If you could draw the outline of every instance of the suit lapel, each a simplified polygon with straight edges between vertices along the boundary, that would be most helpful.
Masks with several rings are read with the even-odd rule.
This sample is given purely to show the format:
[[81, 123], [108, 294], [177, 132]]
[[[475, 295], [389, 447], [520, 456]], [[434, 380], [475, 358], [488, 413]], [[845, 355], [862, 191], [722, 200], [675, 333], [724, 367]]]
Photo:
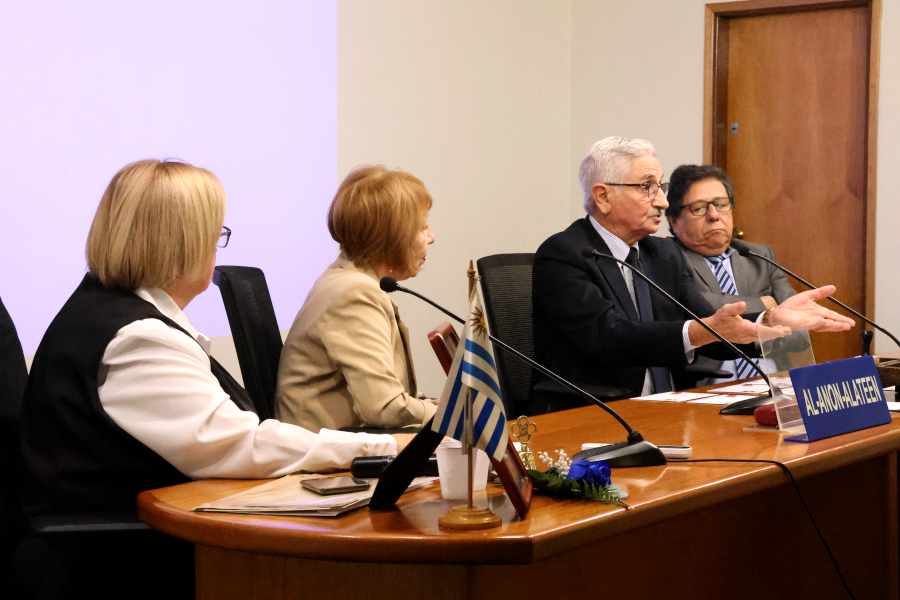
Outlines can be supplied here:
[[399, 330], [404, 352], [407, 369], [407, 376], [409, 387], [409, 394], [415, 398], [417, 395], [417, 384], [414, 373], [414, 368], [410, 351], [409, 332], [408, 326], [400, 319], [397, 305], [391, 301], [397, 325]]
[[751, 290], [756, 288], [755, 282], [757, 281], [759, 275], [754, 273], [753, 266], [748, 258], [741, 256], [738, 252], [734, 252], [731, 256], [731, 264], [737, 290], [739, 294], [743, 291]]
[[695, 272], [710, 289], [711, 291], [721, 293], [721, 288], [709, 264], [703, 256], [689, 249], [685, 249], [685, 255], [688, 262]]
[[[673, 239], [675, 243], [682, 251], [688, 263], [693, 270], [709, 288], [713, 292], [721, 293], [722, 291], [709, 264], [703, 256], [689, 249], [674, 236], [670, 239]], [[734, 253], [735, 257], [738, 254]]]
[[[632, 321], [640, 321], [634, 302], [629, 292], [620, 268], [619, 263], [605, 258], [595, 257], [587, 261], [593, 261], [599, 270], [602, 277], [613, 291], [620, 306]], [[601, 253], [612, 255], [608, 246], [587, 218], [583, 222], [590, 244]]]

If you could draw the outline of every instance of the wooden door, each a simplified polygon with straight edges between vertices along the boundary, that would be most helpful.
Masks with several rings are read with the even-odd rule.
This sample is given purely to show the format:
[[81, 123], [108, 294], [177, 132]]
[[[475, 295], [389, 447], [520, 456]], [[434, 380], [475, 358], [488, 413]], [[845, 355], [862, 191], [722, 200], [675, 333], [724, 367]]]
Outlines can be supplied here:
[[[743, 231], [746, 240], [772, 246], [777, 260], [815, 285], [836, 284], [838, 291], [834, 296], [863, 313], [872, 313], [873, 267], [874, 240], [866, 234], [875, 230], [866, 222], [875, 196], [869, 197], [868, 157], [871, 5], [820, 8], [816, 10], [735, 16], [719, 20], [716, 49], [715, 106], [712, 158], [735, 182], [735, 227]], [[817, 363], [860, 354], [859, 325], [848, 333], [812, 335]], [[807, 289], [792, 280], [797, 291]]]

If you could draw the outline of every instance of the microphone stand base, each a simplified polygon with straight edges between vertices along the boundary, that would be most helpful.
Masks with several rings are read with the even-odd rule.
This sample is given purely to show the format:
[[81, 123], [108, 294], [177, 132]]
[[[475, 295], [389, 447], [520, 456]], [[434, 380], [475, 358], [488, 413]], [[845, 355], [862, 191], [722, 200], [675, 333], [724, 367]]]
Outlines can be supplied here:
[[737, 401], [727, 405], [720, 410], [718, 414], [729, 415], [753, 415], [756, 408], [772, 404], [774, 401], [770, 393], [763, 396]]
[[579, 452], [572, 457], [573, 464], [581, 460], [587, 460], [592, 462], [603, 460], [612, 468], [621, 468], [667, 465], [667, 459], [660, 449], [651, 443], [646, 441], [634, 443], [625, 442], [593, 448]]

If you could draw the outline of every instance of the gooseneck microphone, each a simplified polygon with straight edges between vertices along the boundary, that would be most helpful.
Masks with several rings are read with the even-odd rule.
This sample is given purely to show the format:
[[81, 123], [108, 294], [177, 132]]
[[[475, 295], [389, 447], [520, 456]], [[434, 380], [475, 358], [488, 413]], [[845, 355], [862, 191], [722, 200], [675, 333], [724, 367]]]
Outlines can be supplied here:
[[[811, 289], [818, 289], [814, 285], [800, 277], [773, 260], [752, 251], [746, 246], [738, 240], [732, 240], [731, 245], [740, 255], [745, 257], [752, 256], [769, 263], [800, 282]], [[889, 332], [855, 310], [831, 296], [828, 296], [827, 299], [856, 316], [876, 329], [887, 335], [900, 348], [900, 341]]]
[[609, 254], [602, 253], [590, 246], [585, 246], [582, 250], [582, 256], [586, 258], [599, 257], [613, 261], [625, 266], [644, 280], [686, 313], [695, 321], [722, 342], [738, 356], [748, 362], [761, 376], [766, 382], [770, 389], [770, 394], [731, 403], [720, 410], [720, 414], [745, 415], [753, 414], [755, 408], [774, 403], [774, 397], [783, 395], [779, 387], [772, 384], [766, 373], [746, 354], [704, 322], [696, 315], [638, 269], [624, 261], [620, 260]]
[[[396, 455], [389, 455], [385, 456], [356, 457], [352, 459], [350, 470], [352, 477], [365, 479], [374, 478], [380, 478], [396, 457]], [[431, 455], [425, 464], [421, 466], [415, 476], [418, 477], [435, 477], [439, 476], [437, 464], [437, 459], [435, 455]]]
[[[487, 334], [491, 341], [516, 356], [534, 369], [564, 386], [590, 402], [600, 407], [616, 419], [628, 432], [627, 441], [590, 450], [588, 454], [580, 457], [592, 461], [604, 460], [614, 468], [665, 465], [667, 460], [660, 449], [656, 446], [644, 440], [640, 432], [633, 430], [619, 414], [594, 396], [541, 365], [492, 335]], [[383, 277], [380, 281], [380, 288], [387, 293], [399, 291], [412, 295], [426, 302], [461, 324], [465, 324], [465, 320], [420, 294], [414, 291], [399, 285], [393, 277]]]

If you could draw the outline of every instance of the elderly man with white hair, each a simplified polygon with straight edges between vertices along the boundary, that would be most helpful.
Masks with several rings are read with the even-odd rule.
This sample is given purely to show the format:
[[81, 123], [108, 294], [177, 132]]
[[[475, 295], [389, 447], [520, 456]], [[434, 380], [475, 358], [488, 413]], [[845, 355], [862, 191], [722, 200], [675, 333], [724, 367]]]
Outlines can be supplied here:
[[[668, 205], [663, 171], [652, 144], [644, 140], [610, 136], [594, 144], [583, 160], [579, 172], [587, 216], [542, 243], [535, 256], [533, 270], [533, 317], [535, 356], [539, 363], [584, 386], [609, 385], [627, 388], [632, 396], [669, 391], [695, 385], [684, 371], [696, 352], [720, 360], [735, 358], [732, 352], [682, 310], [625, 267], [607, 258], [582, 256], [586, 246], [629, 263], [641, 271], [733, 344], [751, 344], [761, 335], [770, 338], [788, 334], [791, 328], [819, 331], [842, 331], [850, 328], [854, 322], [815, 303], [835, 291], [831, 285], [794, 296], [776, 308], [741, 316], [746, 307], [744, 301], [725, 305], [716, 311], [696, 290], [683, 253], [669, 241], [655, 236]], [[534, 389], [542, 380], [535, 375], [528, 414], [538, 414], [585, 404], [577, 398], [546, 394]]]

